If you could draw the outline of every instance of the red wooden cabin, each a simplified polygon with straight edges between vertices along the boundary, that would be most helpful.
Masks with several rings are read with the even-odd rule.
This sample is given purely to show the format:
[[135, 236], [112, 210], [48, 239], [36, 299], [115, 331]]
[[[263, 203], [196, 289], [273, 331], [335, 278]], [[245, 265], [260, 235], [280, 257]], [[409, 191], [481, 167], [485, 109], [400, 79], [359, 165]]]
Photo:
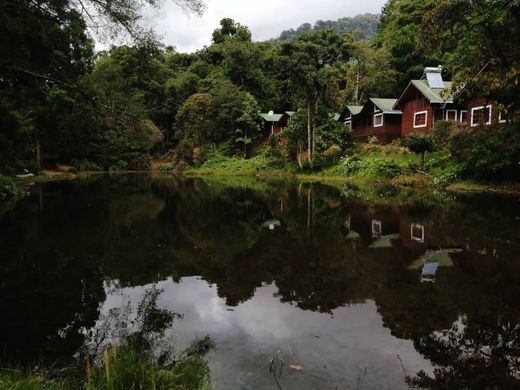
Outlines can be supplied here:
[[363, 107], [359, 113], [351, 117], [352, 134], [354, 142], [365, 142], [371, 137], [377, 137], [379, 144], [387, 144], [401, 137], [401, 119], [402, 115], [401, 111], [393, 108], [397, 99], [375, 98], [371, 98]]

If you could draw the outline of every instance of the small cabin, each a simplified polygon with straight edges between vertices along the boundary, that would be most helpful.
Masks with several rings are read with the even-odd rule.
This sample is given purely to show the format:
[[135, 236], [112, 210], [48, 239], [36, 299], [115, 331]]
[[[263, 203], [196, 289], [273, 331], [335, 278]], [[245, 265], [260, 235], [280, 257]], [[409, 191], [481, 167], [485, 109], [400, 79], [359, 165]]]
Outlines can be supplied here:
[[354, 142], [365, 142], [372, 137], [376, 137], [379, 144], [387, 144], [401, 137], [401, 123], [402, 111], [393, 108], [397, 100], [392, 98], [371, 98], [356, 115], [351, 110], [350, 123]]
[[352, 130], [352, 120], [353, 116], [359, 114], [364, 106], [354, 105], [347, 105], [339, 115], [338, 121], [344, 124], [348, 129]]
[[284, 114], [276, 114], [272, 111], [266, 113], [261, 113], [260, 116], [262, 120], [262, 133], [267, 137], [272, 134], [277, 134], [282, 131], [282, 127], [279, 122], [283, 115]]
[[428, 133], [433, 127], [435, 122], [439, 120], [448, 120], [462, 123], [472, 127], [482, 124], [488, 124], [506, 121], [505, 114], [499, 111], [496, 102], [484, 98], [476, 97], [463, 102], [458, 102], [452, 94], [452, 82], [444, 81], [442, 75], [442, 66], [437, 67], [426, 67], [421, 80], [411, 80], [405, 90], [395, 104], [394, 108], [402, 111], [402, 136], [406, 137], [409, 133], [418, 132]]
[[406, 88], [393, 107], [402, 111], [402, 136], [404, 137], [413, 132], [422, 132], [426, 133], [430, 131], [435, 121], [440, 120], [448, 120], [459, 121], [465, 123], [467, 122], [467, 111], [458, 107], [454, 103], [451, 91], [452, 82], [443, 81], [442, 74], [442, 67], [428, 67], [424, 69], [423, 77], [419, 80], [411, 80]]

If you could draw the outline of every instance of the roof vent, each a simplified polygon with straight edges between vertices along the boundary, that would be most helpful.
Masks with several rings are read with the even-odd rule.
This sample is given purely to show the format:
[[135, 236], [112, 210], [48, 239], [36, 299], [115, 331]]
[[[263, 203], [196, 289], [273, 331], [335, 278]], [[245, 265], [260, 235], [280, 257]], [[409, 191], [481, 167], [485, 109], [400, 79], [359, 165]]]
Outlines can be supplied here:
[[268, 115], [274, 115], [274, 110], [273, 112], [272, 110], [268, 112]]
[[425, 67], [422, 79], [426, 79], [428, 83], [430, 88], [444, 88], [444, 82], [442, 76], [442, 69], [444, 68], [440, 65], [437, 67]]

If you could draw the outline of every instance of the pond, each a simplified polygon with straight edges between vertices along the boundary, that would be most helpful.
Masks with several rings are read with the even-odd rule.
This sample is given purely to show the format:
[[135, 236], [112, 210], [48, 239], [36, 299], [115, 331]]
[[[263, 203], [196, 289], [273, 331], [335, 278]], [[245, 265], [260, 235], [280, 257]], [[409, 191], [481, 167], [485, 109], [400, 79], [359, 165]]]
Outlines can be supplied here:
[[520, 200], [487, 196], [452, 196], [414, 193], [410, 190], [385, 187], [360, 188], [349, 185], [328, 185], [256, 179], [184, 179], [168, 176], [137, 174], [94, 176], [79, 180], [34, 185], [30, 195], [0, 217], [0, 348], [4, 361], [68, 365], [85, 345], [95, 343], [101, 332], [105, 341], [133, 325], [144, 298], [152, 292], [158, 307], [177, 314], [172, 326], [163, 333], [157, 347], [182, 349], [194, 340], [209, 336], [217, 346], [207, 357], [216, 389], [290, 389], [407, 388], [410, 384], [448, 388], [519, 388], [520, 374]]

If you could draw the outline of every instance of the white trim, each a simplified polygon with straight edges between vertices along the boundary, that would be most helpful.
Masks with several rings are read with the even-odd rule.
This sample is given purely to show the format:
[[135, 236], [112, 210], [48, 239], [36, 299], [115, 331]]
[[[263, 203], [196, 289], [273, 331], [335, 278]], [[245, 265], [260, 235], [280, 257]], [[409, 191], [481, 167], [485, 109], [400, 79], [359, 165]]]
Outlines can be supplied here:
[[374, 237], [378, 237], [382, 236], [382, 222], [378, 220], [372, 220], [372, 236]]
[[[384, 124], [384, 114], [382, 113], [378, 113], [380, 114], [374, 114], [373, 121], [373, 127], [382, 127]], [[381, 117], [381, 124], [376, 125], [376, 117]]]
[[[425, 234], [424, 231], [424, 225], [416, 224], [411, 224], [410, 227], [410, 236], [412, 240], [424, 243]], [[414, 228], [419, 229], [421, 232], [421, 236], [414, 236]]]
[[474, 111], [488, 109], [489, 113], [488, 114], [487, 122], [483, 123], [488, 125], [491, 124], [492, 110], [492, 105], [485, 105], [487, 106], [483, 106], [473, 107], [471, 110], [471, 127], [475, 127], [479, 124], [475, 124], [474, 119]]
[[450, 112], [454, 112], [455, 113], [455, 117], [454, 121], [456, 122], [458, 117], [457, 110], [455, 109], [449, 109], [447, 110], [446, 111], [445, 120], [450, 120], [449, 118], [449, 114]]
[[502, 111], [499, 111], [498, 122], [501, 123], [506, 123], [507, 121], [507, 119], [504, 119], [502, 118], [503, 114], [507, 114]]
[[462, 120], [463, 113], [465, 113], [466, 117], [466, 124], [467, 122], [467, 118], [468, 120], [467, 114], [467, 110], [460, 110], [459, 117], [459, 122], [462, 123], [463, 123]]
[[[416, 128], [420, 128], [427, 127], [428, 121], [428, 112], [426, 109], [425, 111], [415, 112], [414, 115], [414, 120], [413, 127]], [[424, 125], [416, 125], [416, 119], [417, 115], [423, 115], [421, 114], [425, 114], [425, 121]]]
[[345, 125], [345, 127], [350, 128], [348, 129], [352, 130], [352, 123], [351, 119], [346, 119], [344, 123]]

